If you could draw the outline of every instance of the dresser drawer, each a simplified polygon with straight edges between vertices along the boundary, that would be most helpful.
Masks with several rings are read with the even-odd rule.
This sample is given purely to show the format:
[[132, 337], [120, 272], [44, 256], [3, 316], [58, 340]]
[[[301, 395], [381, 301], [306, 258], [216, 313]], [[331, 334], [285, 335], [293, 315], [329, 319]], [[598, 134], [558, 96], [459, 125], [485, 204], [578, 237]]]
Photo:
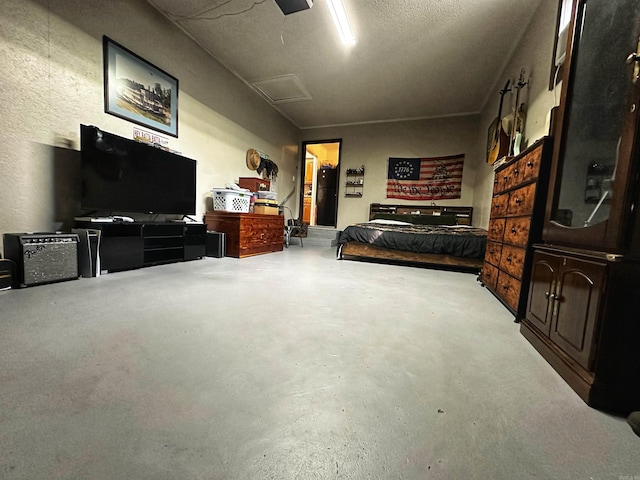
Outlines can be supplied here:
[[512, 187], [512, 176], [514, 168], [514, 163], [505, 167], [501, 171], [496, 172], [495, 176], [494, 193], [501, 193], [508, 189]]
[[505, 229], [505, 218], [499, 218], [497, 219], [491, 219], [489, 223], [487, 238], [488, 240], [493, 241], [502, 242]]
[[486, 247], [484, 261], [490, 263], [495, 266], [500, 266], [500, 261], [502, 248], [502, 244], [497, 242], [488, 241]]
[[536, 183], [532, 183], [528, 185], [517, 189], [510, 192], [508, 201], [507, 216], [515, 216], [530, 215], [533, 211], [535, 199]]
[[247, 256], [283, 250], [284, 230], [284, 217], [276, 215], [265, 215], [245, 213], [215, 212], [206, 212], [205, 219], [208, 229], [226, 233], [226, 256], [242, 258]]
[[521, 284], [519, 280], [500, 270], [496, 287], [496, 294], [505, 301], [508, 306], [515, 311], [517, 311], [520, 295]]
[[502, 253], [499, 266], [501, 270], [505, 271], [515, 278], [522, 279], [522, 275], [524, 267], [526, 252], [527, 251], [523, 248], [507, 245], [502, 246]]
[[525, 248], [528, 242], [530, 227], [530, 217], [516, 217], [512, 218], [507, 218], [504, 230], [504, 243], [514, 245]]
[[484, 285], [491, 290], [495, 292], [498, 278], [499, 274], [499, 270], [495, 267], [487, 263], [484, 263], [481, 273], [481, 280]]
[[539, 174], [542, 157], [542, 148], [536, 148], [522, 158], [517, 161], [517, 167], [522, 182], [526, 182], [537, 178]]
[[242, 240], [241, 245], [250, 247], [261, 245], [274, 244], [283, 241], [284, 227], [275, 229], [271, 228], [268, 226], [253, 224], [243, 224], [240, 233]]
[[493, 197], [492, 202], [490, 214], [491, 218], [502, 217], [507, 216], [507, 211], [509, 199], [509, 194], [503, 194]]

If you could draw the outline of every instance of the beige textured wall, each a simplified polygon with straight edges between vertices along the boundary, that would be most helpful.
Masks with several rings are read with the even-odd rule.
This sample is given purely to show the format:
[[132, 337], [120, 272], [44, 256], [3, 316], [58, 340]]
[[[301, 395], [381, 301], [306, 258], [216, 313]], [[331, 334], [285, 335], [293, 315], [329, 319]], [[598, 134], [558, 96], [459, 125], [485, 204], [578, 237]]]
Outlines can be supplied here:
[[[543, 0], [535, 16], [519, 38], [514, 39], [512, 54], [506, 59], [504, 68], [493, 86], [487, 86], [487, 99], [480, 115], [415, 121], [303, 130], [302, 134], [303, 140], [313, 141], [331, 138], [344, 138], [341, 162], [341, 188], [344, 189], [344, 169], [358, 167], [364, 164], [366, 169], [364, 193], [363, 198], [345, 198], [341, 190], [339, 199], [338, 228], [343, 228], [350, 223], [367, 219], [369, 204], [373, 202], [386, 202], [384, 190], [388, 156], [424, 156], [453, 154], [462, 152], [466, 154], [464, 167], [462, 196], [461, 200], [441, 202], [448, 205], [472, 205], [474, 209], [474, 225], [484, 228], [488, 226], [494, 174], [493, 168], [486, 163], [487, 129], [497, 113], [499, 98], [498, 93], [508, 78], [517, 80], [521, 68], [525, 69], [529, 85], [521, 92], [521, 102], [526, 102], [527, 114], [524, 136], [527, 145], [548, 133], [548, 112], [560, 97], [560, 91], [548, 91], [549, 73], [558, 0]], [[510, 95], [506, 95], [503, 115], [509, 112], [515, 99]], [[388, 203], [412, 203], [392, 200]]]
[[[529, 145], [548, 134], [549, 111], [560, 100], [560, 85], [553, 91], [548, 90], [551, 61], [555, 31], [558, 0], [543, 0], [536, 14], [518, 41], [501, 74], [491, 89], [480, 118], [478, 145], [478, 151], [486, 152], [488, 126], [497, 114], [499, 103], [499, 92], [504, 86], [507, 79], [511, 78], [511, 85], [517, 80], [521, 69], [525, 69], [525, 79], [530, 82], [521, 92], [520, 103], [525, 102], [527, 112], [524, 133], [524, 144]], [[474, 209], [474, 213], [483, 226], [488, 225], [494, 175], [492, 166], [485, 163], [478, 170]], [[512, 92], [505, 96], [503, 116], [513, 109], [516, 95]]]
[[299, 131], [244, 84], [215, 61], [143, 0], [96, 1], [92, 0], [3, 0], [0, 4], [0, 68], [2, 72], [0, 114], [0, 232], [49, 231], [67, 227], [77, 211], [79, 124], [89, 124], [131, 139], [134, 125], [103, 112], [102, 36], [106, 35], [179, 79], [179, 138], [169, 137], [169, 147], [197, 160], [197, 217], [201, 217], [206, 208], [206, 197], [212, 187], [219, 187], [242, 176], [254, 176], [245, 166], [245, 153], [248, 148], [256, 148], [268, 154], [278, 165], [280, 170], [276, 187], [282, 199], [296, 186]]
[[[411, 204], [416, 202], [386, 199], [386, 180], [388, 157], [424, 157], [452, 155], [462, 153], [466, 154], [463, 174], [462, 199], [437, 202], [443, 205], [473, 205], [473, 200], [476, 171], [481, 160], [476, 152], [478, 116], [466, 116], [425, 120], [381, 123], [303, 130], [302, 135], [304, 140], [342, 139], [342, 149], [340, 161], [340, 173], [338, 197], [338, 228], [342, 229], [352, 223], [368, 220], [369, 204], [375, 202], [401, 204]], [[344, 197], [346, 168], [357, 168], [365, 165], [363, 197]]]
[[[105, 130], [131, 138], [133, 125], [103, 112], [102, 35], [107, 35], [180, 79], [179, 139], [169, 138], [169, 146], [198, 161], [198, 217], [205, 211], [207, 192], [241, 176], [253, 176], [245, 167], [244, 154], [248, 148], [256, 148], [268, 154], [281, 168], [276, 186], [281, 200], [298, 185], [298, 130], [173, 26], [143, 0], [121, 0], [110, 2], [91, 0], [4, 0], [0, 5], [0, 68], [2, 72], [0, 116], [0, 232], [52, 230], [65, 227], [77, 207], [73, 200], [78, 195], [77, 174], [79, 123], [94, 124]], [[487, 101], [480, 115], [416, 121], [303, 130], [302, 140], [343, 139], [338, 220], [338, 228], [366, 218], [370, 202], [385, 202], [386, 159], [390, 156], [420, 156], [445, 155], [462, 152], [466, 154], [462, 198], [446, 204], [474, 206], [474, 224], [487, 227], [494, 172], [485, 162], [486, 131], [497, 110], [498, 92], [508, 77], [515, 78], [524, 67], [531, 82], [523, 96], [528, 112], [524, 138], [529, 144], [546, 133], [548, 112], [561, 94], [547, 91], [557, 0], [545, 0], [520, 39], [514, 39], [514, 51], [494, 85], [487, 88]], [[367, 170], [363, 198], [344, 198], [344, 170], [364, 164]], [[287, 204], [296, 212], [296, 194]]]

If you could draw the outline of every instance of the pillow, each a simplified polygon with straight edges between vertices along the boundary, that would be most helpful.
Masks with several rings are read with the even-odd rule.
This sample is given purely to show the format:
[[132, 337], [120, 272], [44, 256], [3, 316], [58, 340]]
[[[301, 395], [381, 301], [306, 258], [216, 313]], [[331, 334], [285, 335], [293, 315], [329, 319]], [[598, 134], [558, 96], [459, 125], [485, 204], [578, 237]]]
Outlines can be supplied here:
[[412, 219], [411, 222], [415, 224], [426, 225], [457, 225], [457, 217], [454, 215], [411, 215]]
[[394, 225], [412, 225], [412, 223], [403, 221], [387, 219], [377, 219], [379, 218], [371, 220], [367, 223], [381, 224]]
[[403, 221], [404, 222], [413, 223], [412, 220], [413, 216], [409, 215], [382, 213], [375, 213], [372, 220], [380, 219], [385, 220]]
[[379, 213], [374, 213], [373, 220], [379, 219], [382, 220], [391, 220], [405, 222], [422, 225], [457, 225], [457, 217], [454, 215], [419, 215], [401, 214]]

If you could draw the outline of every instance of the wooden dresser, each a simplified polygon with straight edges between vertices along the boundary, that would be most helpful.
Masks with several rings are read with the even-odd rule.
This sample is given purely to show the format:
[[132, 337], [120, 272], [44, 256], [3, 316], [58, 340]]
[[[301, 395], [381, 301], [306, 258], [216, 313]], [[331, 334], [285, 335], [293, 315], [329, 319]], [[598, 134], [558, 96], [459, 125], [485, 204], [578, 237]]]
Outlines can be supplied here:
[[239, 258], [283, 250], [284, 238], [284, 217], [280, 215], [270, 215], [243, 213], [234, 213], [218, 211], [214, 211], [205, 213], [205, 220], [208, 230], [226, 233], [226, 255]]
[[546, 198], [547, 194], [552, 143], [549, 137], [545, 137], [532, 145], [520, 154], [496, 169], [485, 257], [480, 278], [482, 282], [515, 316], [518, 322], [525, 314], [527, 300], [529, 272], [531, 267], [532, 244], [540, 240], [542, 231]]

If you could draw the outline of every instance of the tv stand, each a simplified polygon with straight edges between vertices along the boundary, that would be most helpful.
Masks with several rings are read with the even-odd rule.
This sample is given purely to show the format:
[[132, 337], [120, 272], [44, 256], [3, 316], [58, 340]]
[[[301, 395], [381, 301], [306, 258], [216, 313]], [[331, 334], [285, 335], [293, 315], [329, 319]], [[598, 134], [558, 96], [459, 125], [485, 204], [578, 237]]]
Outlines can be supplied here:
[[132, 269], [161, 264], [192, 260], [204, 257], [206, 253], [206, 225], [177, 222], [103, 222], [76, 220], [76, 228], [101, 230], [100, 256], [101, 270], [116, 271]]

